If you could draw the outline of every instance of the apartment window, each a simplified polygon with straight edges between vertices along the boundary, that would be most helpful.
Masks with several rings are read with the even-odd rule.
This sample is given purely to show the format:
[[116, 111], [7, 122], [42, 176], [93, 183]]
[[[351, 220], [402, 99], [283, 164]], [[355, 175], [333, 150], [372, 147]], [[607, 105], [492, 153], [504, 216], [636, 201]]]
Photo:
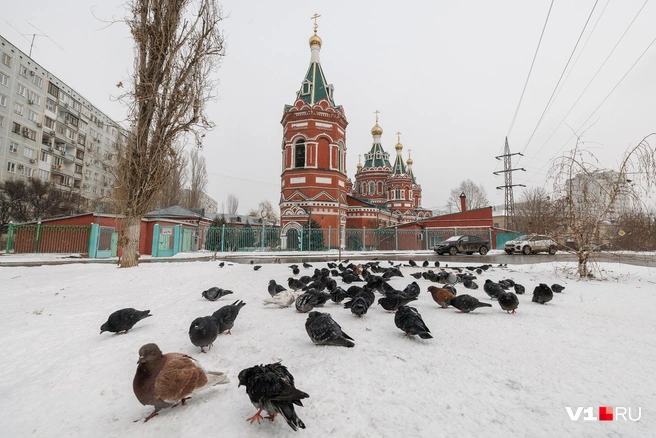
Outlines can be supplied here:
[[23, 127], [22, 135], [27, 138], [34, 141], [36, 140], [36, 131], [33, 130], [28, 128], [29, 127]]
[[79, 159], [84, 159], [84, 150], [77, 149], [76, 152], [76, 158]]
[[33, 172], [33, 168], [22, 166], [24, 167], [20, 167], [23, 165], [19, 165], [21, 175], [28, 177], [31, 177]]
[[58, 157], [53, 157], [53, 165], [58, 166], [62, 165], [63, 167], [63, 159]]
[[49, 128], [52, 129], [54, 129], [55, 125], [55, 121], [52, 119], [46, 116], [44, 119], [44, 125]]
[[27, 77], [28, 70], [24, 65], [20, 65], [19, 70], [19, 74], [24, 77]]
[[4, 125], [4, 116], [0, 115], [0, 127], [1, 129]]
[[42, 78], [35, 74], [32, 79], [32, 83], [37, 86], [37, 87], [42, 88], [43, 82]]
[[99, 175], [96, 171], [96, 173], [94, 173], [94, 180], [97, 181], [99, 180]]
[[45, 151], [41, 151], [40, 156], [40, 161], [45, 162], [49, 162], [49, 159], [50, 155]]
[[29, 103], [33, 105], [38, 105], [40, 106], [41, 97], [36, 93], [31, 91], [28, 91], [28, 95]]
[[4, 95], [0, 94], [0, 106], [5, 107], [6, 107], [7, 101], [7, 97]]
[[101, 196], [104, 196], [105, 194], [105, 189], [103, 188], [101, 188], [100, 191]]
[[18, 102], [14, 102], [14, 112], [20, 115], [23, 115], [24, 109], [24, 105]]
[[84, 184], [86, 185], [83, 185], [84, 192], [88, 193], [89, 191], [90, 193], [90, 186], [88, 184]]
[[35, 122], [39, 122], [39, 119], [38, 114], [31, 110], [28, 110], [28, 119], [29, 119]]
[[55, 111], [56, 113], [56, 104], [53, 100], [49, 99], [47, 99], [46, 104], [46, 109], [54, 113]]
[[82, 172], [82, 165], [78, 164], [75, 164], [75, 173], [77, 174], [81, 174]]
[[19, 83], [17, 85], [17, 94], [18, 94], [24, 97], [27, 97], [27, 90], [25, 86]]
[[51, 82], [49, 82], [48, 91], [48, 93], [57, 98], [58, 96], [59, 98], [59, 88]]
[[0, 73], [0, 84], [6, 87], [8, 86], [8, 76], [2, 73]]
[[80, 132], [79, 134], [78, 132], [78, 144], [82, 145], [83, 146], [85, 145], [86, 137], [84, 133]]
[[12, 162], [7, 162], [7, 172], [14, 173], [15, 173], [15, 170], [16, 164]]
[[97, 188], [95, 187], [94, 186], [92, 190], [93, 194], [97, 194]]
[[38, 177], [40, 180], [47, 181], [49, 180], [50, 172], [45, 170], [40, 169], [38, 172]]
[[18, 149], [18, 144], [12, 141], [11, 141], [9, 145], [9, 152], [13, 153], [17, 153]]
[[1, 59], [2, 63], [9, 67], [11, 67], [11, 63], [12, 59], [8, 54], [3, 52], [2, 54], [2, 58]]
[[36, 151], [32, 149], [25, 147], [23, 149], [23, 156], [29, 159], [35, 159], [36, 157]]
[[91, 172], [90, 170], [86, 170], [85, 173], [85, 177], [86, 179], [90, 179], [91, 177]]
[[18, 134], [20, 134], [21, 125], [15, 122], [13, 122], [12, 128], [12, 132]]

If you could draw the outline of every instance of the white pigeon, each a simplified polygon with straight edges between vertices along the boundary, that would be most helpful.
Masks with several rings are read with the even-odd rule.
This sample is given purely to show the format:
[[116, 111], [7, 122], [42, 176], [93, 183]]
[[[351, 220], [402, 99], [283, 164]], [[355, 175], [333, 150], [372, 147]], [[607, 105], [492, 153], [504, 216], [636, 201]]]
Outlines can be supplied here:
[[291, 306], [295, 302], [296, 298], [295, 294], [292, 291], [285, 290], [278, 293], [272, 297], [264, 300], [263, 305], [274, 304], [280, 307], [278, 308], [283, 308]]

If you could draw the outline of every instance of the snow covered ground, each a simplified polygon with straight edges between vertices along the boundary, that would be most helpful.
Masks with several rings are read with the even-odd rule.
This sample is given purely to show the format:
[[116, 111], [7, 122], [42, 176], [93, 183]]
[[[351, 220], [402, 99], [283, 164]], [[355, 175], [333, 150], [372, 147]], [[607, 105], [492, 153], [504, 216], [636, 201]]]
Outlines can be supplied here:
[[[409, 339], [394, 325], [394, 316], [375, 304], [361, 320], [331, 301], [321, 311], [329, 313], [356, 342], [354, 349], [313, 346], [304, 329], [307, 314], [262, 305], [270, 278], [284, 284], [291, 273], [286, 265], [266, 264], [257, 272], [249, 265], [234, 264], [220, 269], [217, 262], [143, 264], [137, 268], [121, 269], [109, 264], [79, 264], [32, 267], [0, 267], [0, 348], [5, 357], [0, 365], [0, 435], [4, 437], [46, 436], [112, 437], [151, 436], [181, 437], [206, 435], [230, 437], [276, 436], [395, 437], [483, 436], [550, 437], [655, 437], [656, 381], [653, 374], [656, 361], [656, 269], [616, 264], [601, 264], [603, 279], [580, 283], [572, 274], [575, 265], [564, 262], [491, 268], [477, 279], [481, 288], [474, 291], [458, 286], [458, 293], [468, 293], [494, 305], [468, 314], [438, 308], [425, 288], [432, 283], [418, 279], [423, 294], [414, 303], [434, 336], [434, 340]], [[147, 423], [137, 422], [153, 410], [138, 403], [131, 388], [140, 346], [155, 341], [164, 352], [181, 352], [199, 359], [206, 368], [228, 372], [232, 382], [197, 394], [184, 406], [168, 409]], [[251, 425], [244, 420], [256, 412], [243, 388], [237, 388], [237, 375], [242, 368], [280, 360], [296, 378], [296, 386], [311, 395], [296, 411], [308, 428], [294, 433], [282, 419]], [[190, 322], [238, 299], [247, 301], [230, 335], [220, 335], [208, 354], [200, 354], [187, 337]], [[527, 287], [516, 315], [507, 314], [485, 295], [481, 287], [485, 279], [511, 278]], [[126, 307], [151, 310], [153, 316], [138, 323], [127, 335], [99, 334], [99, 327], [114, 310]], [[595, 417], [599, 406], [630, 407], [634, 419], [641, 408], [640, 421], [598, 421], [570, 420], [565, 407], [594, 407]], [[531, 303], [531, 292], [539, 282], [563, 284], [567, 288], [546, 305]], [[202, 298], [200, 292], [212, 286], [230, 289], [235, 293], [212, 303]], [[391, 284], [401, 289], [414, 280], [409, 274], [423, 269], [404, 267], [405, 278], [392, 278]]]

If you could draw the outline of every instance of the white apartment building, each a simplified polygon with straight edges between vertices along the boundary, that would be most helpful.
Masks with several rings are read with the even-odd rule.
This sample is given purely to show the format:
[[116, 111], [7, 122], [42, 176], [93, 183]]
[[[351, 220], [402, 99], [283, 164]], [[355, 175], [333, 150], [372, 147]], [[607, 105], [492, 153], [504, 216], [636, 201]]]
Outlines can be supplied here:
[[64, 82], [46, 70], [0, 35], [0, 181], [23, 178], [36, 178], [53, 183], [60, 189], [82, 196], [90, 207], [110, 202], [115, 181], [111, 171], [115, 162], [119, 144], [126, 142], [127, 134], [120, 126]]

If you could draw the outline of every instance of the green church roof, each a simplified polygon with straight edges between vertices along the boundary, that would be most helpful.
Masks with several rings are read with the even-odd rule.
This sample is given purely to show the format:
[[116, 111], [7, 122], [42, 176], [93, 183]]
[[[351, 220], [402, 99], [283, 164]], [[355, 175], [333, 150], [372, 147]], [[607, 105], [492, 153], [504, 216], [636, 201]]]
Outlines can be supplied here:
[[297, 93], [297, 97], [309, 104], [313, 105], [324, 99], [328, 101], [332, 107], [337, 107], [334, 102], [333, 97], [333, 86], [327, 83], [323, 70], [319, 62], [312, 62], [309, 67], [304, 80], [301, 85], [301, 89]]
[[406, 167], [400, 154], [397, 154], [394, 165], [392, 169], [392, 174], [395, 175], [402, 175], [407, 174]]
[[381, 144], [379, 143], [374, 143], [371, 148], [369, 152], [365, 156], [365, 162], [362, 168], [371, 168], [384, 167], [391, 168], [391, 165], [389, 161], [389, 154], [385, 152]]

